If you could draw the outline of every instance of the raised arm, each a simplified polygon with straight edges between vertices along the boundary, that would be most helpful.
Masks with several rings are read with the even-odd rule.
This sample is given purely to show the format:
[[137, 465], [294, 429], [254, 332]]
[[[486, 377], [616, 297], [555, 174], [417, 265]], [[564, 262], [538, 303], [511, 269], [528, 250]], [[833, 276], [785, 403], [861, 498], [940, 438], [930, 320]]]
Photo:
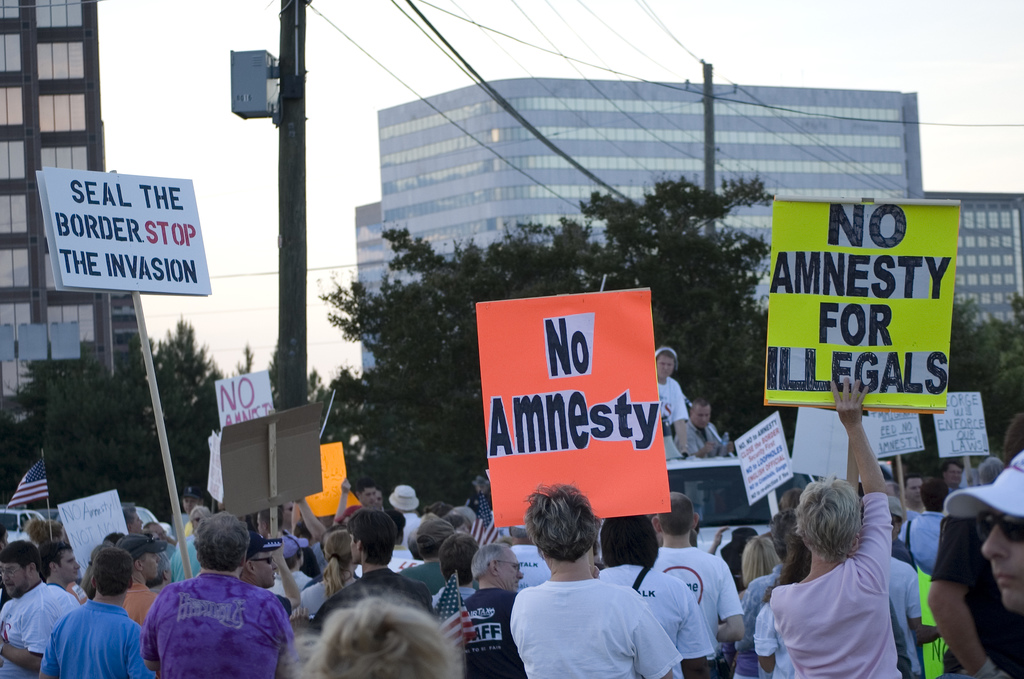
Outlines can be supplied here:
[[885, 493], [885, 483], [877, 459], [872, 451], [862, 422], [863, 414], [863, 402], [868, 390], [857, 380], [851, 388], [849, 378], [844, 378], [841, 391], [833, 381], [831, 386], [837, 413], [848, 434], [849, 440], [849, 450], [856, 463], [865, 494], [875, 492]]

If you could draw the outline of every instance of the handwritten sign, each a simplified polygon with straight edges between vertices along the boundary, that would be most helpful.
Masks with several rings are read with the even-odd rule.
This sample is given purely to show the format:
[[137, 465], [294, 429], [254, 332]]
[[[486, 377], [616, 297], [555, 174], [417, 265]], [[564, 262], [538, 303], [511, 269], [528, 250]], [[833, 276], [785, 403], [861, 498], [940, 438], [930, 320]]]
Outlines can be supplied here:
[[221, 428], [240, 422], [247, 421], [270, 414], [274, 411], [269, 371], [261, 371], [215, 381], [218, 410]]
[[117, 490], [111, 490], [106, 492], [59, 504], [58, 509], [59, 515], [76, 557], [80, 564], [87, 565], [90, 560], [93, 549], [102, 543], [104, 537], [113, 532], [127, 533], [128, 531]]
[[36, 173], [54, 280], [57, 289], [113, 290], [185, 295], [211, 295], [211, 288], [192, 180], [138, 176], [45, 167]]
[[[496, 526], [521, 525], [527, 497], [540, 484], [573, 483], [587, 494], [598, 516], [609, 517], [661, 512], [669, 509], [669, 491], [659, 413], [649, 290], [640, 290], [478, 303], [477, 314], [486, 441]], [[644, 488], [643, 493], [623, 493], [622, 488]]]
[[765, 404], [831, 405], [830, 381], [861, 379], [872, 391], [865, 400], [866, 408], [939, 413], [945, 409], [949, 369], [949, 349], [959, 216], [958, 201], [902, 201], [896, 204], [814, 202], [779, 198], [774, 202], [765, 385]]
[[219, 502], [223, 503], [223, 479], [220, 450], [221, 444], [221, 435], [217, 432], [211, 432], [208, 442], [210, 451], [210, 459], [208, 471], [208, 482], [207, 489], [211, 496]]
[[[316, 516], [335, 516], [341, 495], [341, 484], [347, 475], [342, 442], [327, 443], [320, 446], [323, 491], [305, 498]], [[349, 494], [349, 505], [358, 503], [354, 496], [354, 492]]]
[[793, 477], [793, 472], [790, 466], [788, 448], [779, 413], [775, 413], [735, 440], [735, 446], [743, 474], [748, 503], [752, 505], [763, 496]]
[[980, 392], [953, 392], [948, 395], [948, 407], [945, 413], [933, 415], [939, 453], [939, 457], [984, 456], [989, 455], [989, 444]]
[[[869, 441], [878, 458], [882, 458], [911, 453], [925, 450], [921, 429], [920, 417], [917, 413], [893, 412], [884, 413], [880, 412], [869, 413], [865, 421], [871, 420], [879, 426], [867, 428], [869, 432]], [[871, 436], [877, 431], [877, 439]]]

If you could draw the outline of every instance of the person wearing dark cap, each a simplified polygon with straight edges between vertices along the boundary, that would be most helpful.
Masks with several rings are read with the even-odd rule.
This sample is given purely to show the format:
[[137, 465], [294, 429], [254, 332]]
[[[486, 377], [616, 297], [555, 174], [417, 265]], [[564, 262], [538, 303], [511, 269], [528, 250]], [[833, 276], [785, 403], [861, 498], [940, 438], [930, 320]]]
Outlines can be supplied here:
[[185, 486], [182, 494], [181, 501], [183, 509], [182, 519], [184, 526], [184, 533], [185, 537], [191, 536], [194, 530], [190, 517], [192, 510], [199, 506], [203, 506], [203, 497], [201, 488], [197, 486]]
[[[248, 546], [240, 577], [242, 581], [262, 589], [271, 590], [274, 586], [276, 573], [286, 568], [280, 549], [283, 545], [283, 540], [279, 538], [265, 538], [257, 532], [250, 530]], [[294, 605], [291, 596], [271, 592], [280, 602], [286, 613], [290, 616]], [[299, 600], [298, 589], [294, 588], [295, 600]], [[288, 589], [294, 587], [294, 579], [290, 579], [291, 585]]]
[[[243, 522], [224, 511], [200, 522], [196, 530], [194, 542], [202, 569], [197, 577], [168, 585], [157, 598], [144, 622], [141, 637], [141, 653], [147, 668], [161, 672], [162, 679], [192, 679], [196, 677], [215, 677], [219, 679], [272, 679], [277, 676], [286, 676], [296, 659], [292, 629], [285, 611], [272, 594], [239, 580], [249, 547], [250, 533]], [[264, 549], [269, 546], [262, 541], [258, 548]]]
[[150, 536], [141, 534], [130, 534], [118, 541], [117, 547], [129, 553], [132, 560], [132, 583], [125, 596], [123, 605], [130, 618], [140, 625], [144, 622], [145, 618], [157, 595], [149, 590], [146, 585], [147, 581], [155, 579], [159, 575], [160, 555], [166, 551], [166, 543]]

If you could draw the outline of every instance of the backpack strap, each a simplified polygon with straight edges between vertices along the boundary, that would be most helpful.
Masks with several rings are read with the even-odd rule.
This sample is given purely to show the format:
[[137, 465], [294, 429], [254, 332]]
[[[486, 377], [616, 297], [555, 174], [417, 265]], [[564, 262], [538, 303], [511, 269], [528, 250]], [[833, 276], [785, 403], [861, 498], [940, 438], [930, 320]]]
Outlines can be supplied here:
[[651, 568], [644, 567], [640, 572], [637, 577], [632, 586], [635, 591], [639, 591], [639, 588], [642, 582], [646, 575], [650, 572]]

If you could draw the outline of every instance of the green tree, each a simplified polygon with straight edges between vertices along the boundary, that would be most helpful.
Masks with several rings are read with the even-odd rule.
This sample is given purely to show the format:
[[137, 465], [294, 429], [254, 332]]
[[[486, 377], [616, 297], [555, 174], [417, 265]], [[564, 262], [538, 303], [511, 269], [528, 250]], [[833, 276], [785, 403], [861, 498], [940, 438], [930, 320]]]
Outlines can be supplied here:
[[[457, 244], [452, 255], [440, 255], [404, 230], [386, 230], [384, 235], [396, 255], [378, 293], [357, 282], [322, 296], [334, 309], [329, 318], [349, 340], [361, 341], [376, 363], [361, 375], [344, 368], [332, 384], [337, 390], [334, 420], [345, 424], [340, 438], [345, 442], [352, 476], [368, 473], [384, 484], [412, 483], [424, 500], [458, 500], [470, 492], [470, 480], [486, 466], [475, 312], [476, 302], [595, 291], [621, 289], [651, 287], [656, 338], [675, 343], [683, 359], [680, 376], [686, 389], [691, 382], [710, 398], [726, 398], [751, 384], [759, 394], [764, 348], [764, 313], [752, 298], [767, 249], [764, 243], [732, 231], [719, 231], [709, 238], [701, 234], [705, 223], [725, 217], [732, 208], [767, 199], [759, 181], [726, 183], [720, 195], [708, 193], [684, 179], [657, 183], [641, 203], [595, 195], [583, 207], [583, 219], [564, 220], [559, 227], [521, 226], [484, 248], [471, 244]], [[762, 356], [711, 357], [715, 350], [756, 351]], [[758, 401], [747, 391], [743, 398]]]

